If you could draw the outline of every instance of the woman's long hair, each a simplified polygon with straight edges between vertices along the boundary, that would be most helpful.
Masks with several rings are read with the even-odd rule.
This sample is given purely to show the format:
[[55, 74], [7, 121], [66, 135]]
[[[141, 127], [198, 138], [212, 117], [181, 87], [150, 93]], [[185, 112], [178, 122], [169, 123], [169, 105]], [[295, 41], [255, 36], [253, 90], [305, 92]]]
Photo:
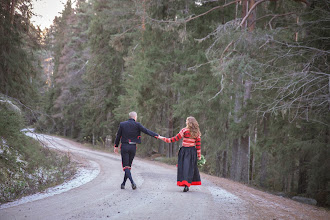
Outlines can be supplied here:
[[194, 138], [200, 137], [201, 135], [198, 122], [197, 121], [194, 117], [190, 116], [191, 117], [188, 117], [186, 121], [187, 125], [188, 130], [189, 129], [191, 137]]

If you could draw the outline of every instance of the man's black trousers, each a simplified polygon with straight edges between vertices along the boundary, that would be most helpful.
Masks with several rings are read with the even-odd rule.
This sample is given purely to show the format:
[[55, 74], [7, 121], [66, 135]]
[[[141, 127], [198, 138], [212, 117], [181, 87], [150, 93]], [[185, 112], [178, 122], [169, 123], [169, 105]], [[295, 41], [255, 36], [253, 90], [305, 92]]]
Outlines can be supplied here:
[[131, 169], [131, 166], [136, 153], [136, 144], [130, 144], [122, 143], [121, 148], [122, 165], [124, 170], [127, 169]]

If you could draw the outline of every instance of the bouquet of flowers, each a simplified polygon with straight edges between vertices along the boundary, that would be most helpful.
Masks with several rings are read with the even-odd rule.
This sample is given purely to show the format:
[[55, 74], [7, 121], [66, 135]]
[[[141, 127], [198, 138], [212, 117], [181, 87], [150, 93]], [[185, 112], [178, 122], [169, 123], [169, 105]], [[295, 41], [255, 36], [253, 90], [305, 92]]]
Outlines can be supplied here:
[[206, 160], [204, 156], [205, 155], [201, 155], [201, 160], [198, 160], [197, 163], [198, 167], [202, 167], [206, 162]]

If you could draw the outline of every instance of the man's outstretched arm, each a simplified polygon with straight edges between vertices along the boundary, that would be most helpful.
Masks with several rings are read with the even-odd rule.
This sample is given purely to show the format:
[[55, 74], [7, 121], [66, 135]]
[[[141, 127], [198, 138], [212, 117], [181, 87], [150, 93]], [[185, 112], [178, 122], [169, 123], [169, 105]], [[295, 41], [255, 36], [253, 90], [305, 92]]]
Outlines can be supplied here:
[[150, 130], [149, 130], [139, 123], [138, 122], [139, 128], [142, 132], [156, 138], [160, 137], [158, 136], [160, 135], [156, 133]]

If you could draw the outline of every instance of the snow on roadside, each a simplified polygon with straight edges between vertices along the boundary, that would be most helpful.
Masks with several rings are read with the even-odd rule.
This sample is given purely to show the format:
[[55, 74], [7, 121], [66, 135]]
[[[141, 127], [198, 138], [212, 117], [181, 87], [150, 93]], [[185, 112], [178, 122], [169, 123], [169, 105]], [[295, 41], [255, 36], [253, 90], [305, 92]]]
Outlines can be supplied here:
[[[60, 194], [81, 186], [91, 181], [99, 175], [100, 171], [100, 167], [97, 163], [93, 161], [89, 161], [90, 166], [83, 167], [79, 167], [74, 177], [69, 181], [67, 181], [62, 184], [48, 189], [43, 192], [37, 193], [32, 195], [26, 196], [18, 200], [0, 205], [0, 210], [3, 209], [12, 207], [30, 202], [36, 201], [42, 199], [52, 196]], [[59, 149], [59, 148], [63, 150], [63, 146], [57, 146], [51, 141], [55, 139], [56, 140], [62, 140], [59, 138], [53, 137], [46, 135], [38, 134], [34, 133], [32, 129], [25, 129], [21, 130], [24, 134], [40, 141], [48, 142], [47, 147]]]
[[63, 193], [75, 188], [76, 188], [89, 182], [95, 178], [97, 177], [100, 172], [100, 168], [98, 164], [97, 163], [93, 161], [88, 161], [90, 162], [90, 166], [87, 170], [87, 168], [79, 168], [76, 174], [73, 179], [58, 186], [53, 187], [48, 189], [43, 192], [24, 197], [16, 201], [7, 203], [0, 206], [0, 210], [3, 209], [12, 207], [30, 202], [36, 201], [42, 199]]
[[[1, 136], [0, 149], [0, 155], [6, 153], [10, 155], [15, 154], [16, 158], [16, 162], [21, 164], [24, 168], [25, 166], [26, 168], [27, 162], [21, 159], [22, 155], [16, 150], [12, 149], [7, 145], [7, 141], [2, 137]], [[5, 160], [8, 160], [8, 158], [4, 157]]]
[[9, 145], [8, 147], [6, 140], [2, 137], [1, 136], [0, 150], [0, 154], [2, 154], [7, 150], [9, 149]]

